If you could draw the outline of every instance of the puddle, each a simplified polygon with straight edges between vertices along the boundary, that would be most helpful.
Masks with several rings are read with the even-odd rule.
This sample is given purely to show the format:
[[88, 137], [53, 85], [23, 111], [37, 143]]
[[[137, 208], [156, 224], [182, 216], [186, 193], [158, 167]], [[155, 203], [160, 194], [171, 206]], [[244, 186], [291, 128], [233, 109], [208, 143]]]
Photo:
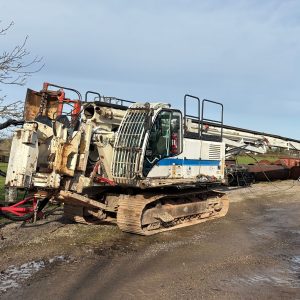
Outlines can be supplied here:
[[269, 208], [265, 210], [268, 212], [280, 212], [285, 210], [287, 209], [281, 208]]
[[11, 288], [14, 288], [19, 286], [18, 282], [24, 281], [24, 280], [28, 278], [41, 269], [45, 267], [45, 262], [41, 260], [39, 261], [34, 261], [26, 263], [18, 267], [14, 266], [11, 266], [6, 270], [0, 273], [0, 292], [4, 292]]
[[292, 262], [298, 265], [299, 269], [300, 267], [300, 254], [299, 256], [295, 256], [292, 258]]
[[291, 233], [300, 235], [300, 230], [290, 230]]
[[267, 239], [271, 239], [274, 238], [274, 235], [278, 229], [276, 226], [272, 227], [269, 226], [267, 227], [268, 226], [260, 228], [254, 227], [250, 227], [249, 230], [251, 233], [257, 236], [262, 237]]
[[47, 260], [40, 260], [28, 262], [23, 264], [19, 266], [13, 266], [15, 265], [10, 266], [5, 270], [0, 272], [0, 293], [5, 292], [10, 289], [19, 287], [22, 282], [29, 278], [34, 274], [43, 269], [50, 264], [57, 262], [69, 262], [69, 258], [62, 256], [56, 256]]
[[296, 276], [297, 277], [299, 282], [299, 287], [300, 285], [300, 255], [298, 256], [296, 256], [292, 257], [291, 262], [291, 267], [292, 271]]
[[50, 264], [56, 262], [61, 262], [66, 261], [64, 262], [69, 262], [70, 258], [63, 255], [59, 256], [55, 256], [55, 257], [49, 259], [48, 261]]
[[258, 272], [247, 276], [243, 276], [235, 280], [235, 282], [248, 285], [255, 286], [266, 285], [287, 287], [290, 288], [300, 288], [300, 256], [296, 255], [288, 258], [287, 260], [289, 263], [289, 267], [275, 270], [273, 269]]
[[185, 245], [186, 243], [182, 241], [175, 241], [177, 242], [173, 242], [163, 243], [165, 242], [150, 245], [146, 252], [143, 254], [143, 258], [146, 259], [152, 257], [158, 256], [161, 252], [168, 252], [172, 249]]
[[282, 286], [292, 288], [299, 288], [300, 286], [300, 282], [297, 282], [295, 278], [294, 278], [288, 274], [280, 273], [275, 274], [258, 274], [243, 278], [240, 278], [239, 281], [240, 283], [244, 283], [248, 285], [251, 285], [255, 286], [264, 285], [268, 284], [272, 286]]

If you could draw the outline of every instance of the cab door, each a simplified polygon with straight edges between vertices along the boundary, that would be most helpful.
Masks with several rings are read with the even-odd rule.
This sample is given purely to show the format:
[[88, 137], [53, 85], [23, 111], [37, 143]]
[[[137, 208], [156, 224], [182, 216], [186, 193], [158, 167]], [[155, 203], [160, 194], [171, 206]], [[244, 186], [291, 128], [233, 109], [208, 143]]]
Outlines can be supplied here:
[[180, 111], [176, 110], [161, 110], [157, 116], [151, 128], [148, 139], [145, 152], [143, 168], [143, 175], [146, 177], [153, 168], [157, 169], [158, 166], [160, 168], [154, 173], [155, 177], [165, 177], [169, 176], [170, 172], [170, 167], [173, 165], [172, 160], [168, 159], [176, 156], [182, 152], [182, 115]]

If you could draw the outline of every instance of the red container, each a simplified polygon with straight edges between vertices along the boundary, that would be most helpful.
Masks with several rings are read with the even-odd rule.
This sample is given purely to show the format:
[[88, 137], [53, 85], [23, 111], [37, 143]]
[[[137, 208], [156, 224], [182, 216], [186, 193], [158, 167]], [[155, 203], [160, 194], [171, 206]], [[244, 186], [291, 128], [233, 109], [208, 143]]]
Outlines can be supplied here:
[[300, 178], [300, 166], [295, 166], [291, 168], [290, 171], [290, 179], [297, 180]]
[[295, 166], [300, 166], [300, 158], [284, 157], [286, 158], [281, 158], [278, 160], [274, 162], [274, 164], [286, 166], [286, 167], [291, 168]]
[[281, 165], [273, 165], [261, 164], [257, 164], [255, 165], [249, 165], [248, 168], [248, 172], [252, 173], [256, 181], [283, 180], [285, 180], [289, 178], [289, 176], [290, 170], [287, 168]]

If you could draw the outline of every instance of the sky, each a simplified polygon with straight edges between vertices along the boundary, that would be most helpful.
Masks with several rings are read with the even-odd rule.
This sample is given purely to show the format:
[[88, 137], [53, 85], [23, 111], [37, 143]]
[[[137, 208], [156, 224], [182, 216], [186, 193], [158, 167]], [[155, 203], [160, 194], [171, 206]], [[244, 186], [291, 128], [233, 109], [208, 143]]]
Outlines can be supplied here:
[[[77, 89], [83, 94], [88, 90], [93, 90], [107, 96], [114, 96], [135, 101], [162, 102], [171, 103], [173, 107], [183, 109], [183, 97], [186, 93], [224, 103], [224, 124], [300, 139], [300, 103], [300, 1], [296, 0], [241, 0], [237, 1], [225, 0], [113, 0], [34, 1], [0, 0], [0, 27], [13, 21], [14, 25], [6, 36], [0, 36], [0, 53], [21, 43], [28, 34], [27, 48], [33, 56], [38, 55], [43, 57], [44, 68], [29, 78], [25, 87], [9, 86], [0, 87], [1, 93], [7, 95], [7, 101], [24, 100], [27, 87], [36, 90], [40, 90], [44, 81]], [[196, 106], [190, 105], [190, 111], [194, 111]]]

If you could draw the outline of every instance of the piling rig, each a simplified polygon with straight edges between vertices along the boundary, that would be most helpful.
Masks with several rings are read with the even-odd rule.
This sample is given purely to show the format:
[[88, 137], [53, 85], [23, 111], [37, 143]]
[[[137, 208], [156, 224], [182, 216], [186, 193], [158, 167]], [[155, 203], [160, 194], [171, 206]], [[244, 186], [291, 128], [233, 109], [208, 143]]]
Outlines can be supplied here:
[[[6, 188], [11, 191], [24, 190], [43, 206], [50, 200], [62, 201], [64, 205], [64, 213], [67, 218], [77, 222], [89, 224], [107, 221], [116, 222], [121, 230], [142, 235], [150, 235], [164, 231], [199, 223], [226, 215], [229, 206], [227, 196], [214, 188], [224, 183], [225, 155], [225, 147], [221, 130], [217, 135], [207, 135], [202, 122], [208, 121], [223, 126], [223, 104], [189, 95], [184, 95], [184, 113], [164, 103], [137, 103], [112, 97], [105, 97], [96, 92], [87, 91], [83, 100], [79, 91], [44, 82], [42, 90], [38, 92], [28, 89], [24, 109], [24, 125], [14, 133], [6, 179]], [[210, 120], [205, 117], [205, 106], [214, 104], [220, 112], [220, 120]], [[192, 115], [187, 114], [187, 108], [196, 105], [196, 113]], [[66, 98], [66, 94], [76, 94], [75, 99]], [[192, 124], [196, 119], [198, 127], [190, 130]]]

